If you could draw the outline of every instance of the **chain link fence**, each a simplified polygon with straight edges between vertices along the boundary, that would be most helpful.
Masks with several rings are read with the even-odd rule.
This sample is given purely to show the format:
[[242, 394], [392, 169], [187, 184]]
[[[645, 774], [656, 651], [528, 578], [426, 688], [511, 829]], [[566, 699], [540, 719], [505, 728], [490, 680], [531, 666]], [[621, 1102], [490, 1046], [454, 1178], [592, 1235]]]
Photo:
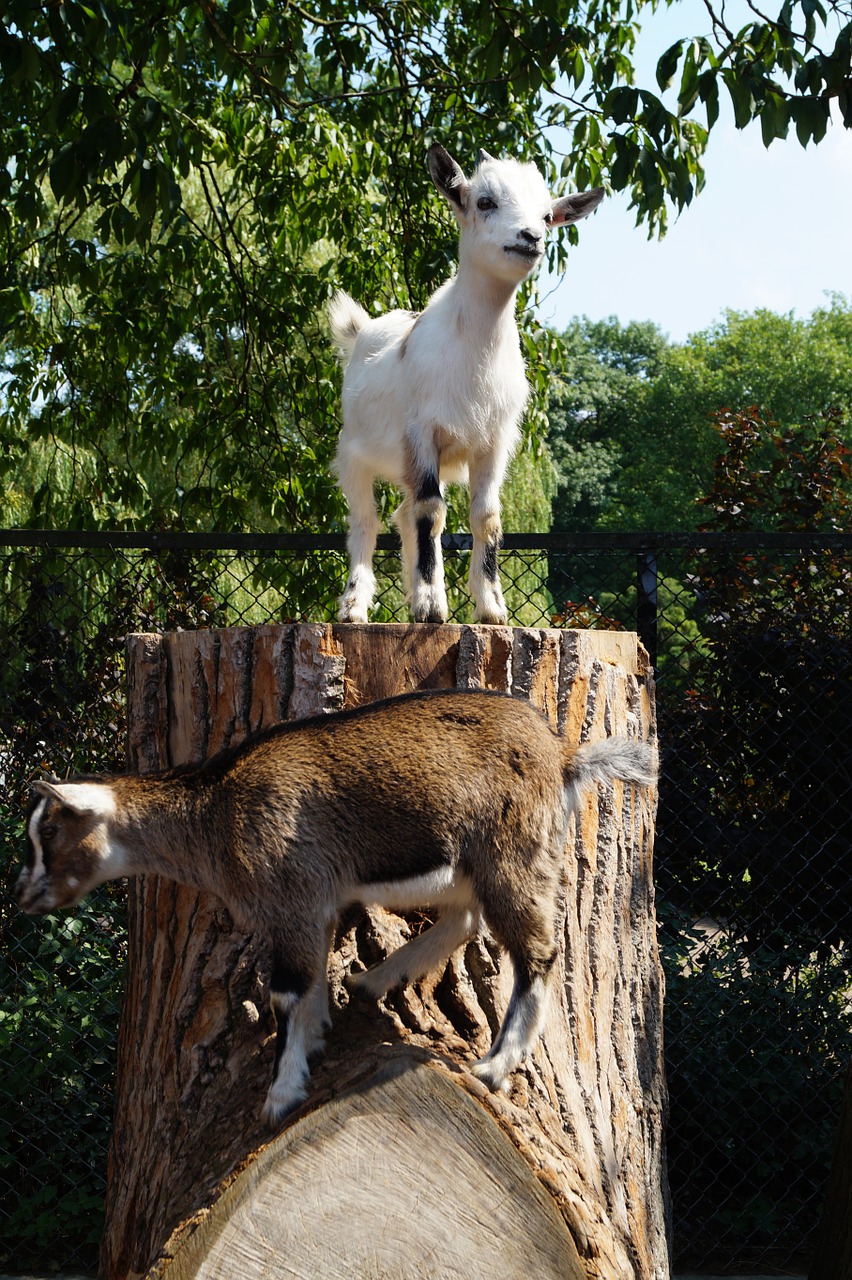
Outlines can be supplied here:
[[[660, 937], [667, 974], [667, 1066], [672, 1108], [668, 1139], [677, 1267], [751, 1268], [801, 1264], [818, 1220], [852, 1029], [848, 796], [852, 779], [852, 535], [555, 535], [506, 537], [500, 568], [512, 621], [520, 625], [637, 629], [656, 665], [663, 762], [656, 851]], [[31, 780], [43, 772], [121, 770], [124, 750], [123, 636], [136, 631], [330, 619], [346, 575], [341, 537], [18, 533], [0, 534], [0, 609], [6, 652], [0, 675], [0, 821], [5, 838], [0, 906], [0, 1267], [95, 1270], [101, 1223], [125, 932], [121, 890], [105, 887], [72, 917], [33, 922], [13, 909], [9, 893], [23, 849], [22, 817]], [[405, 620], [396, 540], [387, 536], [377, 551], [377, 620]], [[443, 539], [451, 606], [457, 622], [473, 616], [464, 584], [471, 546], [467, 536]]]

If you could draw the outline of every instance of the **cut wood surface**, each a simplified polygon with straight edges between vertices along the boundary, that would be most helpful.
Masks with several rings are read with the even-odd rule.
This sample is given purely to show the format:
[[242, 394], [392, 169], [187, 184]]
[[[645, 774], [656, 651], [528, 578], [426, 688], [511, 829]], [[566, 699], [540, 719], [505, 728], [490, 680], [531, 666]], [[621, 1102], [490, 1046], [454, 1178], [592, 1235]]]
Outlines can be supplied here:
[[[271, 1071], [273, 1026], [266, 995], [268, 953], [264, 942], [236, 931], [224, 905], [162, 880], [131, 883], [128, 980], [120, 1036], [116, 1109], [101, 1274], [113, 1280], [152, 1274], [178, 1280], [186, 1276], [551, 1276], [667, 1280], [667, 1211], [663, 1150], [662, 979], [656, 944], [651, 857], [654, 796], [618, 785], [590, 797], [568, 845], [569, 889], [564, 938], [542, 1040], [505, 1095], [492, 1095], [464, 1069], [489, 1046], [511, 988], [511, 966], [487, 936], [458, 951], [445, 970], [374, 1005], [348, 998], [342, 982], [347, 970], [378, 962], [421, 924], [380, 910], [353, 910], [341, 923], [329, 967], [333, 1016], [326, 1057], [313, 1069], [310, 1096], [278, 1137], [263, 1128], [259, 1115]], [[357, 705], [417, 688], [487, 687], [532, 700], [572, 742], [619, 732], [653, 737], [653, 689], [644, 653], [632, 634], [449, 626], [290, 625], [129, 638], [129, 766], [138, 772], [198, 761], [276, 721]]]
[[270, 1259], [285, 1260], [283, 1273], [304, 1280], [351, 1280], [352, 1276], [397, 1277], [402, 1280], [449, 1276], [481, 1276], [520, 1280], [583, 1280], [585, 1272], [554, 1201], [488, 1113], [436, 1070], [403, 1063], [375, 1074], [364, 1088], [351, 1091], [308, 1114], [267, 1147], [224, 1190], [205, 1217], [203, 1229], [188, 1233], [185, 1246], [152, 1273], [173, 1280], [225, 1280], [268, 1273]]

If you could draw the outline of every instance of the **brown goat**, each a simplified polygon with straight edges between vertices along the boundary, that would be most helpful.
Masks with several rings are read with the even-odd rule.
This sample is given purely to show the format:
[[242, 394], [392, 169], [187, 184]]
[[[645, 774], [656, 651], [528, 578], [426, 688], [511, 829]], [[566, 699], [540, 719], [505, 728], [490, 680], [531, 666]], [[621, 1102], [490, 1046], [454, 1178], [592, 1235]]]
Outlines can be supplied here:
[[425, 975], [477, 932], [481, 918], [511, 956], [516, 977], [509, 1007], [490, 1052], [472, 1070], [493, 1089], [502, 1088], [541, 1032], [547, 979], [555, 958], [568, 820], [585, 785], [616, 780], [647, 785], [655, 779], [650, 746], [616, 737], [572, 749], [529, 704], [501, 694], [473, 691], [439, 691], [410, 694], [339, 713], [278, 725], [201, 765], [145, 776], [89, 777], [63, 782], [38, 782], [27, 820], [28, 858], [14, 889], [19, 906], [32, 915], [71, 907], [100, 882], [130, 874], [158, 874], [219, 896], [242, 929], [265, 932], [273, 944], [270, 994], [278, 1025], [275, 1065], [264, 1113], [274, 1123], [307, 1095], [308, 1055], [322, 1045], [328, 1015], [327, 956], [339, 913], [354, 901], [403, 909], [432, 906], [440, 913], [436, 923], [353, 983], [373, 997]]

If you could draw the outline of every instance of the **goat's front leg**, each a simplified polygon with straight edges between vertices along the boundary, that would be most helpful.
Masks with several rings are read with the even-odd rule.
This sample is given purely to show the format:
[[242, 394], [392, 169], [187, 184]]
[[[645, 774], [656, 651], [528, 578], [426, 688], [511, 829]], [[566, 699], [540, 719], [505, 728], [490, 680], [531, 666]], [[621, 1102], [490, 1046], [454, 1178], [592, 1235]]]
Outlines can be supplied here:
[[327, 948], [312, 970], [307, 964], [296, 962], [281, 949], [274, 948], [270, 982], [270, 1000], [276, 1019], [276, 1042], [272, 1081], [263, 1109], [263, 1119], [270, 1124], [276, 1124], [307, 1096], [307, 1084], [309, 1076], [308, 1056], [323, 1047], [325, 1031], [330, 1024], [327, 989]]
[[473, 545], [468, 585], [475, 602], [474, 621], [487, 624], [500, 625], [507, 623], [508, 615], [499, 580], [498, 567], [498, 553], [502, 543], [502, 531], [500, 517], [500, 489], [505, 472], [507, 458], [498, 454], [475, 458], [470, 464], [470, 520]]
[[444, 623], [449, 615], [444, 579], [441, 537], [446, 521], [446, 507], [436, 459], [434, 463], [411, 465], [412, 488], [407, 492], [394, 517], [400, 532], [405, 582], [413, 618], [417, 622]]

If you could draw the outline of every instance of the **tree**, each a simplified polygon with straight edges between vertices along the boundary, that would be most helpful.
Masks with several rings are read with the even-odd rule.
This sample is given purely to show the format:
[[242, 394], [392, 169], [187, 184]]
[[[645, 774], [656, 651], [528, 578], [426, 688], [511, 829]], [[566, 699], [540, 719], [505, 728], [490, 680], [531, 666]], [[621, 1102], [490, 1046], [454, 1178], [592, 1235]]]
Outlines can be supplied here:
[[[447, 215], [431, 197], [422, 160], [426, 142], [438, 135], [469, 163], [481, 144], [544, 160], [550, 178], [630, 190], [639, 219], [662, 231], [669, 208], [688, 205], [702, 181], [702, 158], [722, 85], [734, 100], [738, 125], [759, 118], [767, 142], [794, 120], [801, 141], [822, 137], [832, 101], [848, 126], [849, 24], [840, 5], [803, 0], [734, 34], [716, 17], [712, 37], [673, 45], [660, 61], [659, 83], [680, 75], [679, 102], [671, 111], [655, 88], [631, 84], [636, 18], [653, 12], [649, 3], [585, 7], [564, 1], [501, 9], [464, 0], [450, 13], [436, 0], [342, 8], [322, 0], [282, 7], [268, 0], [217, 2], [31, 5], [24, 0], [0, 4], [0, 139], [7, 166], [0, 170], [0, 315], [5, 371], [0, 417], [5, 476], [20, 480], [14, 515], [31, 523], [313, 526], [335, 527], [342, 511], [327, 472], [336, 415], [336, 376], [319, 317], [331, 290], [339, 282], [372, 305], [419, 306], [454, 258], [454, 236]], [[540, 433], [544, 390], [558, 345], [526, 323], [531, 374], [540, 394], [529, 426]], [[561, 262], [570, 235], [550, 251]], [[818, 46], [841, 23], [831, 48]], [[700, 101], [706, 124], [689, 116]]]
[[[839, 415], [836, 429], [852, 444], [852, 302], [834, 294], [829, 304], [803, 319], [762, 310], [751, 314], [729, 311], [723, 321], [679, 344], [669, 343], [655, 325], [578, 320], [565, 333], [565, 368], [551, 395], [548, 441], [560, 474], [554, 506], [554, 527], [565, 529], [600, 528], [695, 529], [703, 517], [696, 501], [712, 490], [721, 441], [713, 422], [725, 411], [748, 411], [753, 405], [788, 431], [805, 430], [808, 417], [834, 409]], [[760, 504], [750, 503], [750, 528], [773, 528], [783, 515], [784, 495], [770, 480], [783, 474], [776, 466], [762, 490]]]
[[[848, 823], [843, 802], [852, 774], [852, 650], [852, 571], [847, 550], [832, 544], [832, 536], [849, 528], [850, 479], [848, 428], [831, 413], [789, 430], [753, 409], [719, 416], [720, 451], [703, 509], [707, 531], [729, 535], [728, 548], [691, 556], [689, 579], [704, 649], [693, 652], [692, 686], [682, 699], [659, 699], [661, 741], [667, 744], [666, 785], [677, 800], [656, 844], [657, 883], [663, 910], [662, 944], [667, 974], [667, 1067], [672, 1103], [669, 1149], [685, 1234], [704, 1258], [735, 1240], [740, 1257], [767, 1248], [795, 1251], [810, 1236], [825, 1178], [852, 1021], [849, 999], [850, 892]], [[779, 1097], [797, 1100], [785, 1111], [782, 1141], [770, 1109]], [[718, 1185], [730, 1196], [724, 1208], [713, 1202]]]

